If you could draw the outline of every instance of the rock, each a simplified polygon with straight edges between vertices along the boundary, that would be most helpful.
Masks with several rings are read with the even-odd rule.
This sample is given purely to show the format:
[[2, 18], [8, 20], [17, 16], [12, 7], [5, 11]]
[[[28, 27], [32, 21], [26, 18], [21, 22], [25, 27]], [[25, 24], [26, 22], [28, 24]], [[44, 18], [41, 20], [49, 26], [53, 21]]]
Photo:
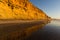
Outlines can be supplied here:
[[[43, 22], [39, 20], [44, 19], [45, 21], [50, 20], [50, 17], [48, 16], [40, 9], [33, 5], [29, 0], [0, 0], [0, 19], [3, 19], [3, 20], [0, 20], [0, 40], [22, 40], [28, 37], [28, 36], [31, 35], [34, 31], [37, 31], [38, 29], [42, 28], [44, 25], [46, 25], [46, 23], [44, 23], [44, 21]], [[13, 20], [12, 22], [11, 20], [5, 20], [5, 19], [20, 19], [20, 22], [17, 20], [16, 21]], [[33, 22], [32, 23], [28, 23], [28, 21], [30, 22], [31, 19]], [[24, 20], [25, 23], [24, 24], [22, 23], [23, 21], [21, 21], [21, 20]], [[34, 20], [38, 20], [38, 21], [34, 21]], [[27, 22], [25, 20], [28, 20]], [[4, 21], [6, 21], [4, 22]], [[1, 24], [1, 23], [3, 23]], [[4, 21], [3, 21], [4, 20]], [[37, 23], [36, 23], [37, 22]], [[21, 24], [20, 23], [21, 23]]]
[[34, 20], [47, 19], [48, 17], [43, 11], [35, 6], [28, 0], [0, 0], [0, 19], [14, 19], [27, 20]]

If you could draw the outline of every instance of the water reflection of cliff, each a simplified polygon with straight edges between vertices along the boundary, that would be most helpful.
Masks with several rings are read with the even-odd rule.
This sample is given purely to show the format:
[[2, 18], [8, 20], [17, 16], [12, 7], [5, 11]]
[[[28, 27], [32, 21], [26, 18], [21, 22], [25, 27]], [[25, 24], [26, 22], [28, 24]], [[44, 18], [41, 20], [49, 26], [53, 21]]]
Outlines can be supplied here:
[[[26, 38], [26, 39], [29, 38], [30, 35], [38, 30], [42, 28], [47, 24], [51, 22], [50, 21], [46, 22], [46, 21], [40, 24], [41, 25], [36, 25], [26, 29], [26, 35], [27, 33]], [[24, 38], [24, 40], [25, 40], [25, 39]]]
[[[14, 23], [7, 22], [9, 23], [3, 22], [5, 23], [4, 25], [2, 21], [1, 20], [0, 27], [0, 40], [24, 40], [28, 37], [34, 32], [41, 28], [49, 22], [43, 21], [41, 21], [37, 20], [39, 21], [35, 21], [31, 22], [33, 21], [27, 22], [29, 21], [26, 22], [20, 23], [16, 23], [12, 22]], [[19, 22], [18, 20], [17, 22]], [[1, 23], [2, 23], [2, 24], [1, 25]]]
[[33, 26], [26, 29], [26, 31], [25, 31], [27, 35], [25, 36], [29, 36], [34, 32], [41, 28], [45, 25], [47, 24], [41, 23], [43, 24]]

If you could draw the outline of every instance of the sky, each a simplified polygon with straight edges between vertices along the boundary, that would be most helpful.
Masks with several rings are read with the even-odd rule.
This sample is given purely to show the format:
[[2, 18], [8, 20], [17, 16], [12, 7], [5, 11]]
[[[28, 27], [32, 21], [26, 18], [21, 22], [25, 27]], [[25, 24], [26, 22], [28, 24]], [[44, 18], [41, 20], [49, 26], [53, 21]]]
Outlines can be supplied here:
[[32, 3], [40, 9], [41, 9], [49, 16], [53, 18], [57, 18], [60, 19], [60, 0], [30, 0]]

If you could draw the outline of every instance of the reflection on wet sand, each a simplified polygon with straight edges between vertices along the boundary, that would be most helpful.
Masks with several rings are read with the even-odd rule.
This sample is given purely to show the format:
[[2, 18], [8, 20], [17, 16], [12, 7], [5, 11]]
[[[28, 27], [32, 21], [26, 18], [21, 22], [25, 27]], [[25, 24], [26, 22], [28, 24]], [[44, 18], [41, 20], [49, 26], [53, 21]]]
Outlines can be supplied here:
[[[44, 37], [43, 36], [42, 34], [44, 34], [42, 28], [47, 24], [49, 23], [42, 23], [44, 24], [34, 26], [34, 28], [31, 28], [30, 31], [28, 29], [27, 33], [32, 33], [27, 35], [30, 35], [24, 40], [42, 40], [40, 38]], [[32, 29], [34, 30], [31, 30]], [[39, 30], [39, 31], [38, 32], [38, 30]], [[39, 33], [40, 32], [42, 33]], [[36, 33], [36, 34], [35, 35], [35, 33]], [[39, 35], [40, 34], [42, 35]]]
[[60, 21], [54, 20], [52, 20], [51, 23], [48, 24], [43, 27], [43, 28], [36, 31], [29, 36], [26, 40], [60, 40]]
[[[29, 22], [17, 23], [12, 22], [14, 23], [10, 23], [0, 24], [0, 40], [24, 40], [28, 37], [34, 32], [41, 28], [42, 27], [48, 23], [44, 21], [32, 21], [34, 22]], [[19, 22], [19, 21], [18, 20], [18, 22]]]

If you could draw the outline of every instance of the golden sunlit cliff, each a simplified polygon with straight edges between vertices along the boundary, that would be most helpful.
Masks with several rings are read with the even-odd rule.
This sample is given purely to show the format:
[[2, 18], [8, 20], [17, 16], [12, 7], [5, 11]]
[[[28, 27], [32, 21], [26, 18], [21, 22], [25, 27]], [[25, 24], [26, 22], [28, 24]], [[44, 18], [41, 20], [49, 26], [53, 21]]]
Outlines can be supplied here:
[[[32, 33], [43, 27], [43, 26], [45, 26], [48, 22], [47, 20], [51, 20], [51, 18], [45, 14], [43, 11], [35, 6], [29, 0], [0, 0], [0, 19], [3, 19], [4, 20], [4, 19], [20, 19], [20, 20], [13, 20], [12, 22], [11, 20], [2, 21], [0, 20], [0, 40], [23, 40], [23, 39], [26, 39], [27, 37], [30, 36]], [[44, 19], [45, 21], [40, 21], [41, 19]], [[26, 20], [28, 20], [27, 22]], [[32, 21], [29, 21], [32, 20]], [[35, 20], [35, 21], [34, 20]], [[37, 21], [36, 20], [37, 20]], [[47, 21], [47, 22], [46, 21]], [[46, 23], [45, 23], [46, 22]]]
[[0, 0], [0, 19], [22, 19], [20, 20], [25, 19], [37, 19], [35, 20], [40, 19], [47, 19], [49, 17], [40, 9], [39, 9], [32, 4], [29, 0]]

